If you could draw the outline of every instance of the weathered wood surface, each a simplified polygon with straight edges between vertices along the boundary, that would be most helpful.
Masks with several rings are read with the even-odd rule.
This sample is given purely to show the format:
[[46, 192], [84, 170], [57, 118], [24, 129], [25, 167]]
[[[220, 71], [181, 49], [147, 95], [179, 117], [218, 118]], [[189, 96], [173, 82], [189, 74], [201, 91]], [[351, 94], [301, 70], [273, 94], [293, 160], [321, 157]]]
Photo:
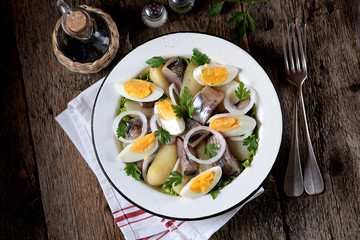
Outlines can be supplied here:
[[[220, 36], [233, 42], [248, 51], [260, 64], [270, 76], [278, 90], [284, 111], [284, 136], [277, 163], [265, 183], [265, 193], [247, 205], [217, 232], [213, 235], [211, 239], [357, 239], [360, 235], [360, 191], [358, 185], [360, 179], [359, 150], [360, 121], [359, 116], [360, 88], [359, 1], [303, 0], [272, 0], [268, 3], [255, 5], [250, 11], [257, 25], [256, 33], [251, 33], [238, 42], [232, 39], [232, 26], [226, 22], [234, 12], [244, 6], [227, 3], [221, 15], [215, 18], [207, 18], [206, 13], [215, 1], [196, 1], [194, 9], [187, 15], [179, 15], [169, 10], [169, 21], [161, 28], [149, 29], [141, 21], [140, 15], [144, 0], [98, 1], [66, 1], [72, 6], [85, 4], [101, 8], [110, 14], [118, 25], [121, 46], [112, 66], [128, 52], [145, 41], [165, 33], [181, 31], [193, 31], [204, 32]], [[54, 1], [37, 0], [29, 1], [1, 1], [1, 24], [3, 31], [3, 41], [1, 59], [1, 100], [0, 121], [1, 127], [0, 180], [1, 188], [0, 239], [124, 239], [115, 223], [95, 176], [54, 119], [76, 95], [110, 71], [111, 65], [98, 74], [84, 75], [70, 72], [58, 63], [51, 49], [51, 32], [60, 15]], [[298, 198], [287, 198], [283, 192], [283, 183], [290, 144], [292, 124], [293, 89], [285, 79], [281, 40], [281, 26], [294, 18], [308, 24], [308, 46], [309, 78], [304, 85], [304, 94], [310, 132], [318, 162], [324, 178], [325, 192], [316, 196], [303, 195]], [[300, 148], [305, 151], [304, 144]]]

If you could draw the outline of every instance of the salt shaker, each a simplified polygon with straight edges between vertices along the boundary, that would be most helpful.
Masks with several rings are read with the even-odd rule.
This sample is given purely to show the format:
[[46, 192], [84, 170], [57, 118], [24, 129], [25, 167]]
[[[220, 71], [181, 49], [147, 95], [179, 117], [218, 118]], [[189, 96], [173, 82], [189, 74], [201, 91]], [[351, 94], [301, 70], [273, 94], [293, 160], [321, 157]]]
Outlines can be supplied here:
[[194, 5], [195, 1], [196, 0], [168, 0], [169, 5], [172, 10], [178, 13], [186, 13], [190, 11]]
[[167, 20], [168, 16], [168, 14], [166, 8], [161, 4], [157, 2], [151, 2], [147, 4], [146, 4], [142, 12], [142, 19], [145, 24], [150, 27], [155, 28], [162, 26]]

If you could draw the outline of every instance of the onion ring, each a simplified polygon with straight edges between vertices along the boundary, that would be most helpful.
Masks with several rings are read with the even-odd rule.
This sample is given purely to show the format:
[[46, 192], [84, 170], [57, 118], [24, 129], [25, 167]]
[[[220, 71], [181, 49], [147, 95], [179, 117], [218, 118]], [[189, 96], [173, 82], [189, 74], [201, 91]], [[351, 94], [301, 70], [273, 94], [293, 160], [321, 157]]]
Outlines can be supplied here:
[[157, 119], [158, 119], [158, 115], [155, 113], [154, 113], [150, 120], [151, 133], [152, 131], [153, 133], [159, 129], [157, 125], [158, 124]]
[[[210, 164], [215, 162], [219, 160], [223, 155], [225, 151], [226, 147], [226, 143], [225, 139], [222, 134], [216, 131], [215, 130], [205, 126], [198, 126], [189, 131], [186, 135], [184, 139], [184, 148], [186, 153], [189, 158], [200, 164]], [[216, 136], [220, 141], [220, 148], [218, 152], [217, 151], [217, 155], [207, 160], [204, 160], [196, 158], [190, 151], [188, 147], [188, 144], [189, 138], [196, 132], [200, 130], [205, 130], [210, 132]]]
[[154, 153], [155, 154], [151, 154], [146, 161], [143, 161], [142, 170], [142, 175], [145, 182], [149, 182], [147, 180], [147, 171], [150, 165], [154, 159], [154, 158], [156, 154]]
[[173, 105], [177, 106], [177, 102], [174, 95], [174, 90], [177, 96], [179, 96], [180, 95], [174, 83], [172, 83], [169, 88], [169, 92], [170, 98], [173, 104]]
[[176, 162], [172, 171], [177, 171], [178, 165], [179, 167], [179, 161], [180, 163], [179, 157]]
[[251, 135], [252, 133], [252, 131], [249, 132], [244, 134], [240, 136], [229, 137], [230, 140], [233, 141], [241, 141], [245, 139]]
[[[122, 142], [127, 143], [131, 143], [144, 137], [147, 131], [147, 119], [145, 115], [142, 112], [138, 111], [125, 111], [120, 114], [114, 119], [112, 129], [113, 127], [113, 132], [117, 138]], [[124, 116], [130, 115], [131, 114], [138, 115], [141, 119], [143, 123], [142, 126], [142, 131], [140, 135], [140, 136], [135, 139], [126, 139], [120, 136], [119, 139], [117, 136], [117, 129], [121, 120]]]
[[256, 100], [256, 92], [253, 88], [249, 86], [244, 84], [247, 89], [250, 90], [251, 95], [249, 104], [243, 109], [238, 109], [230, 102], [230, 98], [233, 93], [234, 95], [235, 90], [237, 89], [238, 85], [234, 85], [232, 86], [226, 91], [224, 101], [224, 107], [231, 113], [237, 115], [244, 115], [251, 109], [254, 104]]

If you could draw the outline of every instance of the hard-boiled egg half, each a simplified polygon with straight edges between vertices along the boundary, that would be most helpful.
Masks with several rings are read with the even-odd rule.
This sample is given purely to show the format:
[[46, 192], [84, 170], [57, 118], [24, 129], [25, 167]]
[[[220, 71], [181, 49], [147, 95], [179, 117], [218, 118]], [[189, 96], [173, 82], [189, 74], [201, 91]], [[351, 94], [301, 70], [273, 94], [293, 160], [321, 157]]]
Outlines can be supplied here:
[[213, 64], [206, 64], [198, 67], [194, 69], [193, 74], [194, 78], [202, 85], [214, 86], [218, 86], [226, 84], [233, 80], [238, 73], [238, 69], [235, 67], [229, 65]]
[[193, 199], [201, 197], [205, 195], [212, 189], [213, 189], [220, 179], [222, 175], [222, 171], [220, 166], [216, 166], [207, 170], [196, 176], [187, 183], [183, 188], [180, 193], [181, 196], [187, 198]]
[[158, 142], [154, 134], [155, 133], [151, 133], [146, 135], [142, 138], [128, 145], [122, 150], [118, 156], [118, 160], [124, 162], [135, 162], [143, 159], [152, 154], [157, 150], [158, 146]]
[[150, 82], [142, 80], [129, 78], [129, 79], [117, 82], [117, 86], [121, 95], [131, 100], [139, 102], [150, 102], [155, 101], [161, 97], [163, 95], [164, 91], [163, 89], [157, 86]]
[[168, 98], [163, 100], [156, 103], [154, 109], [155, 114], [157, 114], [161, 126], [172, 135], [176, 136], [182, 133], [185, 129], [185, 122], [183, 118], [178, 118], [175, 113], [171, 106], [175, 104]]
[[246, 115], [237, 115], [225, 113], [226, 114], [219, 114], [215, 115], [208, 120], [209, 126], [211, 128], [221, 133], [226, 137], [231, 137], [243, 135], [247, 133], [252, 132], [256, 125], [256, 120], [253, 118]]

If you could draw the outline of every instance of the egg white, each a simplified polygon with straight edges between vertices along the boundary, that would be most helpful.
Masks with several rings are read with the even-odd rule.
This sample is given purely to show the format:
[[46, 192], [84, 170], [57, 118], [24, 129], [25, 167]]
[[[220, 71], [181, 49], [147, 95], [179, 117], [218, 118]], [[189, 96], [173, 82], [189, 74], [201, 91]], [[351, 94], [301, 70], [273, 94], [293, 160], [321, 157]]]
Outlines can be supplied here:
[[[239, 71], [236, 67], [229, 65], [225, 65], [213, 63], [209, 64], [207, 64], [208, 67], [212, 67], [216, 66], [224, 68], [229, 72], [229, 74], [227, 78], [224, 82], [213, 86], [220, 86], [226, 84], [230, 82], [235, 78]], [[202, 65], [194, 69], [193, 74], [193, 76], [198, 83], [204, 86], [208, 84], [203, 83], [201, 79], [201, 73], [202, 71], [205, 67], [205, 65]]]
[[142, 153], [137, 153], [130, 150], [132, 149], [130, 149], [133, 144], [133, 143], [130, 144], [125, 147], [120, 153], [117, 158], [118, 161], [125, 162], [135, 162], [143, 159], [147, 156], [149, 156], [155, 152], [158, 149], [159, 145], [157, 140], [156, 140], [154, 145], [151, 149], [146, 152]]
[[[116, 87], [121, 95], [131, 100], [139, 102], [150, 102], [158, 100], [159, 98], [163, 96], [164, 90], [160, 87], [159, 87], [154, 84], [150, 82], [149, 83], [154, 86], [154, 91], [148, 96], [144, 98], [136, 98], [129, 95], [125, 90], [124, 86], [125, 82], [129, 80], [130, 79], [125, 79], [127, 80], [123, 80], [116, 83]], [[136, 80], [138, 79], [133, 79]]]
[[256, 120], [253, 118], [246, 115], [237, 115], [227, 113], [223, 114], [218, 114], [211, 117], [208, 121], [209, 124], [211, 121], [221, 117], [231, 117], [236, 118], [240, 121], [240, 125], [235, 129], [228, 131], [218, 131], [221, 132], [224, 136], [225, 137], [231, 137], [240, 136], [247, 133], [252, 132], [256, 125]]
[[[194, 199], [201, 197], [205, 195], [213, 189], [220, 179], [222, 175], [222, 171], [221, 167], [217, 166], [213, 167], [192, 178], [182, 189], [180, 193], [181, 196], [185, 198]], [[205, 191], [201, 193], [195, 193], [190, 190], [190, 186], [195, 179], [201, 175], [212, 170], [215, 176], [213, 184]]]
[[182, 117], [180, 118], [175, 117], [175, 118], [170, 120], [166, 120], [162, 119], [158, 113], [158, 107], [156, 104], [154, 108], [154, 113], [158, 115], [158, 120], [160, 124], [164, 129], [170, 133], [170, 135], [177, 136], [181, 134], [185, 129], [185, 122], [183, 118]]

